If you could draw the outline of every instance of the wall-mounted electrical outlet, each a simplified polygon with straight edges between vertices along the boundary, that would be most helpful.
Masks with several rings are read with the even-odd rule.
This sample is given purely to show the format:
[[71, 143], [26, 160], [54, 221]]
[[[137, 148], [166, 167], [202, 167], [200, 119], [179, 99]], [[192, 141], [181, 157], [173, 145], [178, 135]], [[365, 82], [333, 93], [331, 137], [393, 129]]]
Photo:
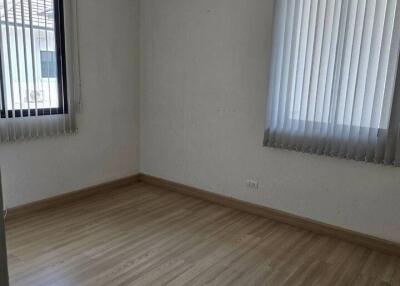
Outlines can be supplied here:
[[247, 187], [254, 190], [258, 190], [259, 186], [259, 182], [258, 181], [249, 179], [249, 180], [246, 181], [246, 183]]

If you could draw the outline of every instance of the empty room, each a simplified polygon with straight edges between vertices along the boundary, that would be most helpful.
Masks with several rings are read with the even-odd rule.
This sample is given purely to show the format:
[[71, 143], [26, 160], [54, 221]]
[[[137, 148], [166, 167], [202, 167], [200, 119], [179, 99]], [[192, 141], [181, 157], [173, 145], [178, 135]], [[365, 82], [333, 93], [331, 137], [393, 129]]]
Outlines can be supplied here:
[[0, 207], [0, 286], [154, 286], [213, 285], [217, 286], [350, 285], [400, 286], [400, 0], [0, 0]]

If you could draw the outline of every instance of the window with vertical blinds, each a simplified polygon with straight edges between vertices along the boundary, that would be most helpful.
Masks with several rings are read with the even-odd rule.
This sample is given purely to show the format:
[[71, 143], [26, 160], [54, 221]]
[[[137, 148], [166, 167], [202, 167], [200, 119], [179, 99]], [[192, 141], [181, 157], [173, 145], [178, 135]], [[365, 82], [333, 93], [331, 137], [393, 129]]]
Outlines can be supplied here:
[[[73, 9], [68, 4], [65, 11], [64, 0], [0, 0], [0, 78], [1, 82], [0, 87], [1, 94], [0, 101], [1, 112], [0, 121], [0, 141], [14, 141], [20, 139], [28, 139], [34, 137], [70, 133], [76, 130], [74, 100], [75, 91], [69, 87], [69, 81], [74, 82], [74, 77], [69, 75], [74, 73], [73, 49], [69, 48], [74, 40], [71, 17]], [[69, 18], [69, 25], [66, 25], [65, 17]], [[70, 43], [66, 43], [67, 38]]]
[[269, 88], [265, 140], [265, 146], [276, 147], [378, 163], [400, 165], [400, 123], [399, 88], [396, 84], [398, 69], [400, 38], [400, 9], [398, 0], [277, 0], [275, 6], [274, 40]]

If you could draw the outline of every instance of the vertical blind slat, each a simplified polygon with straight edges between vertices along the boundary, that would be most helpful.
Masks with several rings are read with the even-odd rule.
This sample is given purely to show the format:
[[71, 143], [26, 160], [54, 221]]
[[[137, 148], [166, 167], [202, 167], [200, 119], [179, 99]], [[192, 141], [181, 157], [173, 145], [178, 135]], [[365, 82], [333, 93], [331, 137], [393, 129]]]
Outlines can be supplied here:
[[[275, 57], [273, 57], [272, 65], [271, 74], [273, 81], [270, 87], [271, 94], [279, 94], [279, 90], [281, 79], [279, 76], [281, 73], [282, 65], [281, 63], [283, 56], [282, 46], [284, 41], [284, 33], [285, 29], [286, 17], [279, 17], [276, 22], [274, 26], [275, 33], [275, 40], [278, 44], [274, 46], [274, 51]], [[277, 124], [278, 112], [278, 102], [279, 98], [275, 96], [276, 97], [270, 97], [270, 106], [269, 113], [271, 126], [275, 126]], [[275, 10], [276, 14], [283, 15], [285, 16], [287, 4], [287, 0], [284, 0], [275, 2], [276, 8]], [[274, 137], [275, 129], [271, 129], [270, 137]]]
[[[385, 13], [382, 33], [382, 37], [380, 49], [379, 61], [377, 71], [377, 79], [375, 87], [372, 91], [374, 94], [374, 98], [371, 110], [370, 121], [370, 126], [375, 126], [378, 128], [382, 127], [380, 123], [381, 120], [380, 115], [382, 108], [382, 103], [383, 101], [386, 82], [387, 67], [390, 59], [391, 40], [392, 34], [388, 32], [392, 29], [390, 27], [392, 22], [391, 20], [394, 16], [396, 9], [396, 1], [390, 0], [386, 0], [384, 10]], [[368, 131], [367, 151], [366, 160], [369, 161], [375, 160], [377, 161], [381, 160], [378, 155], [378, 147], [373, 144], [376, 140], [380, 140], [380, 134], [376, 135], [371, 128]]]
[[[303, 33], [303, 23], [302, 19], [305, 5], [305, 0], [300, 0], [302, 1], [297, 1], [297, 7], [295, 11], [295, 26], [297, 30], [295, 34], [295, 45], [292, 51], [293, 55], [293, 61], [291, 65], [292, 69], [292, 74], [290, 83], [289, 94], [290, 98], [288, 108], [289, 108], [286, 112], [291, 114], [293, 118], [296, 102], [296, 98], [295, 94], [297, 85], [299, 80], [298, 76], [297, 76], [300, 63], [299, 59], [300, 55], [301, 36]], [[288, 146], [290, 143], [290, 135], [294, 125], [292, 121], [285, 118], [285, 124], [288, 124], [289, 135], [285, 136], [283, 143], [284, 146]]]
[[12, 10], [13, 24], [14, 34], [14, 38], [15, 50], [14, 48], [15, 54], [17, 79], [18, 97], [20, 97], [22, 88], [21, 85], [20, 63], [19, 52], [19, 44], [18, 35], [17, 18], [17, 14], [15, 6], [15, 0], [12, 0], [12, 4], [13, 6]]
[[[303, 89], [303, 96], [305, 101], [304, 104], [304, 108], [302, 108], [304, 119], [308, 119], [310, 112], [310, 94], [312, 75], [314, 57], [313, 56], [315, 53], [316, 27], [317, 17], [319, 2], [315, 1], [311, 1], [310, 10], [310, 19], [307, 43], [305, 67]], [[301, 133], [304, 138], [307, 138], [309, 127], [308, 121], [303, 119], [302, 112], [300, 117], [301, 125]], [[304, 143], [301, 148], [304, 151], [308, 149], [308, 140], [306, 139]]]
[[[288, 39], [287, 35], [289, 34], [291, 28], [289, 25], [290, 18], [288, 13], [289, 13], [289, 0], [283, 0], [284, 4], [285, 16], [283, 19], [285, 19], [283, 28], [285, 32], [283, 33], [281, 41], [282, 42], [281, 46], [281, 50], [279, 51], [278, 62], [278, 68], [277, 72], [278, 76], [278, 80], [276, 88], [276, 92], [280, 95], [276, 98], [276, 104], [274, 112], [275, 112], [274, 116], [274, 120], [278, 131], [280, 128], [280, 118], [281, 114], [282, 96], [281, 97], [283, 86], [283, 76], [285, 68], [284, 62], [287, 54], [287, 49], [288, 45], [287, 43]], [[276, 134], [273, 135], [276, 136]]]
[[[4, 78], [5, 66], [4, 44], [3, 39], [4, 36], [3, 31], [3, 26], [1, 23], [0, 28], [0, 49], [1, 65], [1, 69], [3, 78]], [[2, 80], [2, 84], [1, 89], [3, 102], [2, 103], [2, 111], [4, 112], [4, 116], [7, 120], [8, 116], [7, 108], [8, 106], [8, 100], [6, 92], [6, 88], [5, 84], [6, 84], [4, 80]], [[2, 128], [0, 128], [0, 132], [1, 138], [2, 141], [7, 142], [10, 140], [10, 133], [9, 126], [7, 125]]]
[[310, 128], [310, 139], [309, 148], [315, 152], [317, 147], [314, 140], [315, 130], [317, 127], [318, 117], [320, 117], [321, 112], [318, 112], [323, 104], [324, 98], [323, 96], [319, 97], [318, 95], [322, 85], [326, 83], [321, 80], [322, 74], [327, 72], [324, 70], [328, 58], [326, 55], [326, 48], [327, 31], [325, 31], [326, 27], [330, 24], [329, 21], [328, 12], [327, 8], [328, 4], [326, 0], [319, 1], [319, 3], [316, 38], [315, 52], [314, 53], [315, 60], [313, 64], [314, 68], [313, 67], [312, 82], [312, 98], [313, 106], [310, 117], [312, 120]]
[[[8, 70], [10, 81], [9, 80], [10, 88], [11, 103], [12, 113], [12, 117], [15, 117], [15, 95], [13, 79], [13, 72], [11, 64], [12, 60], [11, 50], [10, 37], [9, 17], [7, 0], [3, 0], [5, 13], [6, 37], [6, 47], [8, 59]], [[10, 136], [14, 141], [17, 137], [16, 132], [16, 127], [14, 123], [10, 123]], [[8, 105], [5, 110], [6, 114], [7, 113]]]
[[[363, 43], [368, 47], [363, 51], [365, 59], [361, 61], [365, 64], [360, 69], [364, 71], [362, 80], [360, 80], [358, 88], [358, 96], [363, 104], [360, 105], [361, 109], [357, 113], [357, 118], [352, 121], [356, 128], [353, 142], [352, 143], [349, 157], [354, 156], [359, 160], [362, 160], [367, 154], [367, 147], [359, 138], [366, 138], [367, 132], [367, 126], [364, 122], [370, 123], [368, 121], [371, 108], [373, 103], [374, 95], [370, 90], [374, 90], [374, 85], [376, 85], [377, 77], [376, 78], [379, 61], [380, 41], [378, 36], [382, 33], [382, 12], [381, 5], [375, 0], [369, 2], [367, 19], [372, 19], [365, 32], [367, 43]], [[382, 1], [379, 3], [383, 3], [386, 1]]]
[[[384, 159], [383, 159], [386, 164], [390, 164], [394, 161], [394, 164], [399, 165], [398, 157], [396, 155], [400, 150], [400, 143], [399, 139], [400, 127], [398, 119], [400, 110], [400, 106], [394, 106], [398, 109], [392, 109], [394, 101], [389, 98], [394, 92], [396, 83], [397, 71], [399, 63], [400, 37], [400, 14], [399, 3], [396, 1], [395, 15], [393, 21], [393, 27], [391, 31], [392, 35], [392, 44], [390, 54], [391, 60], [389, 63], [387, 79], [387, 83], [385, 91], [385, 96], [383, 104], [383, 108], [391, 109], [393, 113], [382, 113], [381, 126], [383, 126], [391, 117], [391, 120], [388, 132], [389, 132], [388, 144], [385, 145]], [[397, 93], [397, 99], [399, 98], [399, 94]], [[400, 80], [398, 77], [397, 80]]]
[[[355, 156], [355, 152], [354, 148], [357, 143], [360, 152], [364, 147], [358, 141], [359, 129], [361, 128], [361, 115], [363, 112], [362, 106], [363, 107], [365, 95], [365, 85], [369, 63], [369, 55], [371, 47], [372, 32], [375, 8], [374, 7], [374, 0], [370, 0], [365, 3], [363, 10], [362, 27], [359, 31], [361, 39], [360, 41], [358, 62], [357, 71], [355, 77], [355, 85], [353, 100], [352, 98], [351, 115], [349, 121], [349, 127], [344, 139], [345, 145], [344, 150], [346, 158], [351, 158]], [[360, 118], [358, 121], [357, 118]]]
[[[29, 80], [28, 63], [27, 42], [27, 38], [25, 24], [26, 24], [25, 17], [25, 5], [24, 0], [20, 0], [21, 10], [22, 32], [23, 49], [24, 61], [25, 83], [26, 90], [25, 97], [27, 104], [26, 109], [27, 107], [27, 117], [31, 117], [31, 111], [29, 93]], [[31, 128], [28, 127], [28, 129], [26, 133], [26, 137], [31, 138], [32, 136], [32, 132]]]
[[[14, 34], [15, 48], [16, 64], [17, 80], [19, 103], [19, 110], [22, 115], [22, 90], [21, 79], [20, 66], [19, 45], [18, 35], [17, 18], [17, 14], [16, 9], [15, 0], [12, 1], [13, 7], [13, 12]], [[21, 137], [23, 137], [24, 136], [23, 127], [22, 125], [21, 127]]]
[[[331, 156], [335, 155], [335, 150], [338, 142], [337, 137], [337, 132], [339, 128], [336, 127], [336, 123], [338, 118], [338, 112], [335, 111], [338, 105], [341, 83], [341, 75], [344, 58], [343, 56], [344, 54], [345, 41], [348, 27], [347, 23], [350, 0], [337, 0], [342, 2], [340, 13], [340, 15], [338, 18], [339, 24], [338, 22], [339, 27], [338, 38], [336, 49], [336, 58], [334, 70], [332, 91], [329, 94], [331, 98], [330, 103], [328, 121], [327, 123], [328, 127], [328, 135], [324, 138], [328, 139], [323, 148], [325, 148], [324, 153]], [[328, 140], [329, 137], [332, 140]]]
[[[34, 115], [36, 116], [38, 115], [37, 94], [38, 90], [37, 89], [37, 77], [36, 73], [35, 54], [34, 39], [33, 18], [33, 12], [32, 1], [28, 0], [29, 14], [29, 27], [30, 39], [31, 57], [31, 61], [33, 77], [34, 98]], [[39, 128], [36, 128], [36, 135], [40, 134], [39, 133]]]
[[346, 157], [347, 137], [349, 136], [350, 128], [350, 124], [352, 113], [352, 108], [354, 104], [354, 94], [356, 85], [356, 81], [359, 64], [361, 42], [365, 8], [365, 0], [359, 0], [357, 1], [352, 1], [352, 5], [350, 10], [349, 23], [350, 33], [348, 34], [346, 59], [346, 63], [344, 66], [345, 73], [343, 74], [344, 80], [341, 82], [344, 83], [342, 91], [344, 96], [341, 102], [343, 107], [340, 110], [342, 127], [339, 134], [340, 142], [338, 148], [338, 155], [341, 157]]
[[324, 100], [323, 106], [322, 110], [320, 127], [317, 132], [319, 132], [313, 136], [319, 136], [316, 145], [318, 146], [316, 152], [321, 155], [324, 151], [324, 147], [325, 139], [328, 135], [329, 125], [327, 124], [323, 124], [323, 122], [328, 122], [330, 115], [330, 108], [331, 99], [330, 92], [333, 88], [336, 57], [336, 50], [339, 40], [339, 21], [341, 16], [342, 2], [341, 0], [336, 0], [334, 1], [327, 1], [331, 4], [334, 4], [334, 6], [327, 7], [328, 11], [332, 11], [332, 14], [330, 14], [330, 21], [327, 23], [328, 31], [326, 31], [327, 46], [329, 46], [328, 56], [328, 60], [325, 77], [323, 77], [319, 80], [324, 81], [324, 89], [320, 90], [322, 91]]
[[[287, 27], [291, 27], [286, 33], [286, 37], [285, 42], [286, 42], [284, 62], [284, 68], [282, 72], [282, 79], [283, 83], [281, 87], [280, 107], [279, 125], [281, 129], [286, 128], [286, 122], [284, 114], [288, 113], [288, 109], [290, 98], [289, 87], [289, 83], [291, 71], [291, 67], [293, 63], [294, 57], [293, 52], [294, 54], [295, 38], [295, 32], [294, 34], [295, 26], [295, 12], [298, 7], [298, 1], [289, 0], [288, 15], [287, 19], [288, 19]], [[284, 138], [278, 134], [280, 142], [284, 140]]]
[[[309, 29], [309, 23], [303, 20], [304, 18], [308, 18], [310, 14], [311, 8], [311, 0], [304, 0], [303, 6], [302, 10], [303, 10], [301, 21], [300, 42], [298, 54], [298, 65], [296, 71], [296, 89], [294, 92], [295, 98], [295, 102], [293, 110], [291, 114], [293, 116], [290, 118], [297, 118], [300, 116], [302, 107], [303, 97], [301, 93], [298, 92], [304, 88], [304, 80], [305, 60], [305, 56], [307, 52], [307, 48]], [[293, 120], [292, 127], [289, 134], [289, 142], [288, 146], [296, 149], [297, 143], [294, 133], [296, 131], [300, 128], [301, 124], [300, 120]]]
[[[5, 15], [4, 14], [5, 19], [6, 39], [6, 47], [8, 59], [8, 63], [12, 63], [12, 60], [10, 38], [9, 16], [8, 5], [7, 0], [3, 0], [4, 5], [4, 9]], [[10, 90], [12, 109], [12, 113], [13, 117], [15, 116], [14, 87], [13, 80], [13, 76], [12, 65], [8, 64], [8, 71], [10, 80], [9, 82], [10, 86]]]

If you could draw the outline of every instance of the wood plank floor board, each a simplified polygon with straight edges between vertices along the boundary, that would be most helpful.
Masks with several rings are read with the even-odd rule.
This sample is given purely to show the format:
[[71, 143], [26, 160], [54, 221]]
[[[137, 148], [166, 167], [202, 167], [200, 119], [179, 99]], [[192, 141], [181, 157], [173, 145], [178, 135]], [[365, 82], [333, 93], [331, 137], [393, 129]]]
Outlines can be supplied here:
[[131, 186], [123, 186], [113, 191], [100, 193], [50, 209], [37, 211], [28, 216], [21, 216], [6, 222], [9, 256], [11, 286], [45, 286], [160, 285], [219, 285], [278, 285], [400, 285], [400, 258], [375, 251], [353, 244], [212, 203], [142, 183], [137, 183]]
[[[148, 265], [147, 269], [141, 268], [143, 269], [137, 269], [138, 271], [129, 274], [130, 277], [123, 277], [124, 280], [122, 284], [123, 285], [130, 281], [134, 281], [136, 277], [137, 278], [142, 275], [143, 271], [147, 273], [151, 274], [151, 271], [147, 271], [151, 268], [157, 267], [163, 263], [167, 263], [173, 257], [178, 257], [183, 258], [179, 255], [189, 255], [195, 253], [201, 246], [194, 241], [190, 240], [189, 244], [186, 240], [183, 244], [178, 244], [176, 248], [166, 251], [166, 254], [156, 258], [157, 262]], [[250, 229], [251, 230], [259, 226], [260, 222], [256, 220], [253, 220], [240, 230], [236, 229], [236, 233], [231, 233], [231, 242], [228, 238], [226, 241], [229, 242], [221, 247], [229, 248], [233, 245], [243, 240], [242, 236], [246, 236], [244, 232]]]
[[[156, 196], [149, 192], [146, 197], [145, 197], [139, 193], [140, 189], [135, 188], [133, 189], [138, 195], [135, 202], [129, 202], [129, 193], [126, 193], [124, 197], [121, 193], [120, 198], [115, 198], [115, 194], [111, 197], [106, 197], [103, 195], [99, 195], [93, 196], [91, 200], [86, 200], [87, 202], [85, 208], [82, 208], [81, 204], [75, 203], [71, 203], [58, 209], [49, 209], [46, 211], [38, 212], [31, 216], [22, 218], [9, 224], [9, 230], [13, 232], [9, 235], [13, 242], [19, 243], [21, 239], [29, 239], [21, 234], [28, 231], [33, 234], [37, 233], [40, 235], [44, 231], [52, 233], [58, 229], [64, 230], [72, 225], [73, 227], [77, 227], [81, 224], [85, 224], [85, 222], [79, 218], [86, 215], [88, 220], [94, 217], [99, 220], [103, 216], [108, 215], [110, 211], [115, 212], [121, 209], [124, 205], [128, 205], [131, 209], [144, 203], [146, 199], [153, 201]], [[95, 213], [90, 211], [95, 206], [102, 211]], [[54, 222], [63, 218], [63, 225], [55, 224]], [[89, 220], [92, 222], [96, 220]], [[13, 228], [17, 228], [14, 231]]]
[[[197, 219], [196, 217], [189, 217], [192, 219], [186, 225], [181, 223], [178, 219], [181, 217], [182, 213], [178, 211], [172, 211], [171, 213], [160, 217], [161, 221], [157, 221], [157, 224], [154, 224], [145, 228], [141, 227], [139, 230], [128, 233], [120, 233], [121, 237], [116, 237], [116, 243], [111, 244], [108, 241], [105, 246], [91, 251], [92, 260], [90, 264], [83, 265], [78, 268], [76, 263], [70, 263], [68, 268], [64, 267], [55, 273], [47, 275], [46, 279], [50, 280], [54, 277], [58, 277], [68, 270], [70, 270], [68, 275], [69, 279], [74, 278], [78, 275], [84, 274], [84, 276], [91, 275], [91, 273], [103, 273], [102, 269], [98, 269], [98, 267], [108, 268], [110, 266], [131, 256], [130, 252], [139, 253], [138, 250], [142, 249], [146, 250], [153, 242], [153, 240], [162, 242], [162, 238], [164, 234], [173, 231], [174, 227], [174, 221], [179, 221], [180, 223], [180, 227], [189, 225]], [[168, 228], [161, 229], [163, 225], [168, 225]], [[87, 251], [83, 253], [87, 256], [89, 255]], [[132, 229], [135, 227], [129, 223]]]
[[[227, 251], [233, 248], [234, 244], [232, 241], [232, 237], [239, 235], [244, 231], [248, 230], [247, 226], [253, 228], [255, 220], [246, 222], [241, 218], [239, 218], [234, 224], [230, 224], [228, 228], [222, 226], [220, 232], [214, 232], [213, 235], [207, 235], [199, 242], [194, 245], [192, 249], [181, 254], [183, 257], [192, 267], [178, 278], [178, 281], [174, 280], [173, 284], [182, 284], [186, 281], [190, 280], [200, 272], [210, 267], [214, 261], [219, 259], [226, 255]], [[246, 227], [242, 227], [239, 231], [237, 227], [243, 224], [245, 222]], [[225, 241], [226, 242], [221, 244], [221, 241]], [[251, 216], [246, 219], [252, 219]]]
[[[278, 255], [288, 251], [298, 241], [303, 238], [303, 233], [299, 232], [296, 232], [287, 239], [283, 239], [284, 237], [280, 236], [276, 236], [272, 239], [268, 239], [268, 237], [263, 237], [260, 244], [253, 250], [250, 251], [238, 259], [236, 259], [235, 263], [226, 268], [225, 271], [229, 274], [224, 274], [230, 279], [224, 279], [223, 273], [218, 275], [220, 283], [217, 277], [216, 283], [229, 285], [242, 277], [247, 277], [252, 269], [256, 268], [258, 264], [264, 261], [269, 263], [268, 265], [272, 266], [274, 257]], [[289, 235], [294, 229], [289, 229]], [[267, 256], [272, 259], [265, 259], [266, 255]], [[287, 231], [284, 236], [288, 234]]]
[[[143, 215], [136, 218], [133, 217], [133, 214], [129, 215], [121, 221], [119, 223], [130, 220], [141, 228], [137, 229], [134, 229], [138, 231], [137, 237], [135, 232], [128, 233], [122, 232], [117, 233], [117, 235], [114, 234], [117, 240], [117, 246], [123, 246], [122, 241], [126, 244], [132, 243], [132, 240], [127, 240], [126, 236], [130, 235], [134, 238], [141, 239], [139, 238], [145, 237], [148, 233], [144, 232], [147, 227], [155, 233], [159, 233], [157, 231], [159, 225], [168, 223], [172, 218], [179, 219], [180, 215], [179, 210], [171, 211], [169, 214], [157, 213], [155, 209], [154, 211]], [[94, 247], [99, 242], [99, 238], [103, 238], [104, 234], [100, 231], [111, 233], [115, 233], [113, 231], [109, 232], [110, 228], [106, 227], [106, 223], [101, 227], [94, 231], [99, 235], [93, 236], [94, 235], [88, 237], [90, 240], [88, 244], [86, 245], [87, 249], [78, 249], [78, 255], [81, 255], [82, 251], [87, 251]], [[147, 225], [143, 223], [144, 218], [149, 218], [149, 215], [157, 217], [157, 219], [153, 220], [151, 225]], [[109, 251], [113, 249], [110, 245], [107, 245], [103, 248]], [[81, 241], [81, 237], [80, 239], [76, 239], [75, 243], [80, 247]], [[98, 248], [94, 250], [98, 255], [102, 255]], [[71, 262], [72, 267], [75, 267], [76, 265], [72, 259]], [[59, 256], [68, 259], [68, 254]], [[30, 265], [43, 265], [40, 263], [33, 263]], [[71, 250], [71, 247], [66, 247], [66, 251]], [[67, 265], [64, 264], [63, 271]], [[77, 234], [82, 235], [78, 231]], [[196, 202], [197, 204], [200, 202]], [[174, 207], [175, 205], [171, 206]]]
[[[170, 224], [166, 229], [166, 233], [161, 238], [158, 234], [153, 239], [147, 240], [147, 244], [140, 244], [130, 243], [130, 245], [125, 245], [119, 250], [113, 250], [112, 253], [106, 254], [108, 257], [106, 261], [100, 261], [96, 263], [96, 267], [91, 266], [91, 273], [102, 273], [109, 269], [110, 265], [114, 265], [114, 263], [133, 259], [140, 255], [145, 254], [146, 259], [139, 264], [148, 264], [148, 260], [155, 257], [155, 258], [159, 259], [160, 255], [165, 254], [159, 250], [161, 249], [166, 248], [170, 252], [177, 243], [180, 247], [189, 237], [183, 232], [188, 232], [195, 231], [196, 228], [204, 227], [214, 219], [218, 219], [220, 214], [211, 216], [206, 220], [201, 220], [200, 218], [204, 213], [199, 214], [199, 216], [193, 217], [188, 216], [192, 219], [185, 225], [179, 225], [184, 227], [181, 229], [175, 228]], [[88, 274], [82, 271], [79, 276], [85, 276]], [[148, 251], [155, 250], [157, 251], [153, 251], [154, 255], [149, 255]], [[110, 261], [110, 255], [117, 261]], [[136, 246], [135, 248], [131, 249], [131, 246]], [[138, 263], [132, 263], [132, 265], [136, 265]], [[128, 272], [132, 274], [132, 270]], [[149, 264], [154, 265], [154, 263]]]
[[[51, 237], [58, 241], [60, 237], [66, 238], [65, 235], [75, 236], [78, 234], [81, 236], [87, 233], [93, 232], [97, 228], [103, 229], [105, 225], [112, 226], [113, 229], [119, 226], [113, 222], [120, 221], [124, 223], [128, 220], [132, 222], [136, 222], [141, 226], [141, 221], [132, 220], [132, 215], [138, 211], [134, 207], [128, 208], [121, 208], [117, 205], [116, 207], [117, 211], [113, 211], [113, 213], [107, 213], [103, 211], [96, 216], [92, 216], [82, 215], [77, 217], [70, 223], [68, 222], [69, 218], [56, 218], [53, 222], [53, 226], [44, 226], [44, 235], [40, 235], [41, 226], [38, 231], [31, 235], [37, 234], [40, 237], [48, 239], [50, 238], [46, 235], [55, 235]], [[135, 217], [138, 219], [147, 220], [149, 216], [160, 217], [160, 211], [156, 208], [152, 208], [152, 210], [147, 212], [142, 212], [140, 217]], [[66, 221], [66, 228], [64, 231], [61, 226], [55, 222], [60, 220]], [[31, 246], [33, 244], [28, 244], [16, 240], [15, 242], [21, 247]], [[184, 201], [180, 202], [179, 200], [175, 201], [173, 197], [170, 202], [174, 204], [179, 203], [185, 203]], [[68, 229], [69, 225], [74, 225], [74, 229]], [[27, 240], [30, 240], [29, 237], [22, 236]], [[13, 238], [10, 238], [11, 242], [14, 242]], [[51, 230], [48, 232], [45, 230]], [[16, 248], [17, 251], [20, 248]], [[165, 202], [167, 205], [168, 201]]]
[[[74, 243], [78, 245], [79, 246], [81, 242], [81, 240], [84, 238], [85, 234], [87, 238], [92, 239], [94, 237], [86, 234], [86, 229], [76, 229], [76, 231], [75, 232], [71, 232], [71, 235], [79, 235], [80, 240], [79, 241], [75, 239]], [[87, 231], [92, 233], [93, 235], [93, 231], [98, 231], [104, 229], [104, 224], [102, 227], [101, 222], [97, 227], [97, 228], [90, 227]], [[70, 244], [66, 244], [67, 246], [57, 248], [57, 249], [61, 249], [66, 248], [66, 250], [71, 250], [71, 246]], [[59, 241], [62, 236], [66, 236], [67, 235], [63, 233], [61, 237], [49, 237], [51, 238], [56, 239], [54, 240]], [[47, 245], [43, 244], [43, 241], [38, 240], [40, 241], [35, 241], [38, 243], [42, 243], [42, 246], [47, 247]], [[103, 220], [102, 223], [106, 223], [106, 220]], [[36, 245], [33, 250], [37, 250]], [[43, 236], [47, 239], [49, 239], [50, 238], [45, 236]], [[19, 248], [15, 248], [16, 252]], [[129, 219], [133, 219], [129, 216], [128, 217]], [[34, 243], [36, 242], [32, 242], [32, 244]], [[123, 214], [126, 215], [126, 213]], [[69, 236], [65, 237], [68, 238], [68, 237]], [[95, 242], [97, 241], [96, 239]]]

